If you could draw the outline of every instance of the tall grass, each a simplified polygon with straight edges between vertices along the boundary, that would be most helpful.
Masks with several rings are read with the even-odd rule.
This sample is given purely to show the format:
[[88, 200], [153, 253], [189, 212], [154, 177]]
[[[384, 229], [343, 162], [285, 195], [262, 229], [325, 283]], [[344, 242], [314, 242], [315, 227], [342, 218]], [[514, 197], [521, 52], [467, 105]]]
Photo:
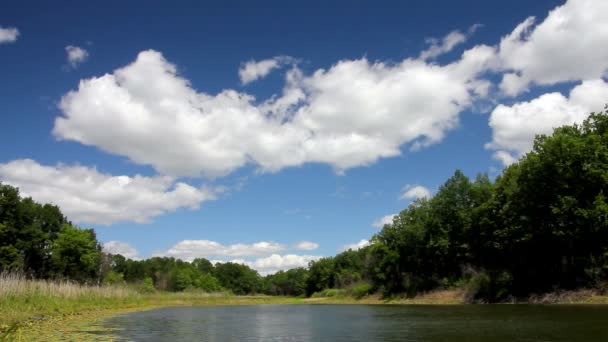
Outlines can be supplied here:
[[143, 296], [131, 289], [126, 287], [100, 286], [88, 286], [69, 281], [37, 280], [27, 279], [24, 275], [17, 273], [0, 273], [0, 341], [4, 337], [32, 320], [42, 320], [52, 316], [62, 316], [85, 312], [93, 312], [99, 310], [122, 307], [130, 307], [141, 305]]
[[129, 297], [138, 296], [138, 293], [126, 287], [102, 286], [92, 286], [82, 285], [74, 282], [66, 281], [38, 280], [30, 280], [21, 274], [17, 273], [0, 273], [0, 296], [3, 300], [11, 298], [51, 298], [72, 299], [85, 298], [89, 299], [94, 298], [108, 298], [117, 299]]
[[239, 305], [297, 303], [299, 299], [284, 297], [258, 296], [235, 296], [228, 292], [209, 293], [193, 290], [175, 293], [154, 291], [138, 292], [138, 285], [100, 286], [82, 285], [71, 281], [37, 280], [28, 279], [19, 273], [0, 273], [0, 339], [13, 336], [35, 321], [47, 321], [50, 317], [54, 320], [66, 318], [70, 320], [74, 317], [94, 317], [108, 312], [168, 306], [197, 305], [201, 306], [210, 305]]

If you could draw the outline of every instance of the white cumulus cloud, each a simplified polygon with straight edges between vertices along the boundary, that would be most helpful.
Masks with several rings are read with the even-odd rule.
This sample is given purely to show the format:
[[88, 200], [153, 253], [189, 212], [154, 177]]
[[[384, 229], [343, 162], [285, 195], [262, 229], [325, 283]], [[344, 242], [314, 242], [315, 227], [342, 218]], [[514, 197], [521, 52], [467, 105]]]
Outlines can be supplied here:
[[374, 221], [372, 224], [373, 227], [380, 228], [384, 227], [385, 225], [389, 225], [393, 223], [393, 218], [399, 214], [388, 214], [390, 215], [386, 215]]
[[352, 244], [348, 244], [340, 247], [338, 250], [340, 252], [351, 250], [355, 251], [368, 246], [370, 245], [370, 241], [365, 239], [361, 239], [360, 241]]
[[78, 88], [63, 96], [59, 106], [64, 115], [56, 119], [53, 133], [58, 138], [95, 146], [111, 153], [126, 156], [135, 163], [151, 165], [161, 173], [176, 176], [199, 176], [218, 177], [229, 173], [249, 163], [256, 165], [263, 171], [273, 171], [310, 162], [327, 163], [339, 172], [355, 167], [372, 164], [380, 158], [398, 156], [402, 145], [410, 143], [417, 148], [441, 141], [446, 132], [458, 124], [458, 114], [486, 92], [489, 82], [477, 78], [495, 58], [494, 47], [478, 46], [464, 52], [460, 60], [446, 65], [429, 64], [419, 59], [407, 59], [395, 64], [369, 61], [365, 59], [343, 60], [327, 69], [320, 69], [307, 76], [295, 67], [286, 73], [284, 92], [258, 104], [251, 95], [231, 90], [212, 95], [196, 91], [158, 51], [142, 51], [133, 63], [106, 75], [82, 80]]
[[431, 191], [427, 188], [423, 186], [419, 185], [407, 185], [403, 190], [403, 192], [399, 199], [411, 199], [430, 198], [432, 195]]
[[[285, 254], [278, 254], [286, 249], [284, 245], [273, 242], [262, 241], [250, 244], [240, 243], [229, 245], [225, 245], [215, 241], [205, 240], [184, 240], [179, 242], [167, 250], [156, 254], [156, 256], [162, 256], [179, 258], [185, 261], [191, 261], [197, 258], [205, 258], [209, 260], [213, 263], [219, 263], [230, 262], [244, 264], [256, 270], [262, 275], [271, 274], [281, 270], [286, 270], [299, 267], [307, 267], [309, 262], [321, 258], [321, 256], [311, 255]], [[299, 250], [310, 250], [315, 249], [319, 246], [313, 242], [302, 241], [298, 246], [303, 247]]]
[[5, 28], [0, 26], [0, 44], [7, 43], [12, 43], [16, 41], [19, 35], [20, 34], [18, 29], [13, 27], [9, 27]]
[[86, 61], [89, 55], [88, 51], [80, 47], [71, 45], [69, 45], [65, 47], [65, 48], [67, 55], [67, 60], [69, 64], [72, 68], [76, 68], [77, 67], [81, 64]]
[[300, 250], [305, 251], [314, 250], [319, 248], [319, 244], [314, 242], [308, 241], [299, 241], [294, 247], [295, 250]]
[[115, 254], [119, 254], [123, 256], [128, 259], [137, 260], [141, 259], [137, 250], [132, 246], [128, 243], [120, 241], [110, 241], [103, 244], [103, 251], [106, 253]]
[[565, 4], [552, 10], [542, 22], [535, 26], [535, 17], [529, 17], [515, 28], [512, 32], [501, 40], [499, 54], [503, 70], [511, 71], [503, 75], [503, 80], [500, 86], [504, 93], [514, 96], [526, 90], [531, 83], [541, 85], [551, 85], [559, 82], [595, 79], [605, 76], [608, 69], [608, 24], [603, 14], [608, 13], [608, 1], [602, 0], [568, 0]]
[[0, 181], [19, 187], [22, 194], [42, 203], [52, 203], [59, 206], [64, 214], [71, 220], [79, 223], [102, 224], [130, 221], [141, 223], [149, 222], [153, 217], [183, 208], [198, 209], [201, 202], [215, 198], [213, 191], [202, 188], [197, 188], [181, 182], [176, 182], [170, 177], [159, 176], [155, 177], [136, 176], [115, 176], [98, 172], [96, 169], [77, 165], [71, 166], [60, 164], [53, 166], [46, 166], [29, 159], [22, 159], [0, 164]]
[[493, 141], [485, 146], [496, 151], [494, 157], [507, 165], [514, 162], [532, 149], [535, 135], [540, 134], [551, 134], [554, 128], [581, 122], [588, 117], [589, 113], [601, 111], [608, 100], [608, 84], [602, 80], [592, 80], [583, 82], [572, 89], [567, 97], [558, 92], [544, 94], [530, 101], [519, 102], [510, 106], [500, 105], [493, 110], [490, 117], [489, 124], [492, 129]]
[[229, 245], [224, 245], [216, 241], [204, 240], [183, 240], [173, 246], [166, 251], [156, 254], [159, 256], [163, 256], [179, 258], [186, 261], [190, 261], [196, 258], [219, 259], [230, 257], [235, 258], [270, 255], [285, 250], [285, 246], [274, 242], [261, 241], [251, 244], [246, 244], [240, 243]]
[[243, 263], [256, 270], [261, 274], [264, 275], [275, 273], [281, 270], [286, 270], [301, 267], [307, 267], [310, 262], [322, 258], [322, 256], [310, 255], [303, 255], [289, 254], [285, 255], [273, 254], [271, 256], [256, 259], [252, 261], [244, 261]]

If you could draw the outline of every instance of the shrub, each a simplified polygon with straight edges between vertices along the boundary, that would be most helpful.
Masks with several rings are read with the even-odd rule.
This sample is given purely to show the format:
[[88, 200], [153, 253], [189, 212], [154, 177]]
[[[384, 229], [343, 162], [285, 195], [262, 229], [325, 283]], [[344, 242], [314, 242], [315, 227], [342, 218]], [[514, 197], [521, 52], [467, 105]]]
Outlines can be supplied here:
[[325, 289], [320, 291], [319, 291], [312, 294], [313, 299], [314, 298], [331, 297], [340, 297], [345, 295], [346, 294], [346, 290], [342, 289]]
[[373, 288], [371, 284], [363, 282], [355, 285], [350, 289], [350, 292], [353, 297], [359, 299], [371, 293]]
[[148, 277], [146, 277], [143, 281], [135, 285], [135, 289], [140, 293], [151, 293], [156, 292], [156, 289], [153, 284], [152, 278]]

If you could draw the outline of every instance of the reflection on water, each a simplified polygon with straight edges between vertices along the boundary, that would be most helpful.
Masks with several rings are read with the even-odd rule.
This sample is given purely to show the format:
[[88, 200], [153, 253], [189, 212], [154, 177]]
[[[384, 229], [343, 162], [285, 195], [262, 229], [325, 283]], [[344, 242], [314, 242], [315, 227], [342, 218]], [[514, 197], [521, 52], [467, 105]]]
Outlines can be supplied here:
[[261, 305], [255, 306], [181, 307], [131, 313], [114, 317], [106, 322], [106, 326], [118, 329], [115, 333], [123, 341], [586, 341], [608, 341], [608, 306], [539, 306], [517, 305], [422, 306], [377, 305]]

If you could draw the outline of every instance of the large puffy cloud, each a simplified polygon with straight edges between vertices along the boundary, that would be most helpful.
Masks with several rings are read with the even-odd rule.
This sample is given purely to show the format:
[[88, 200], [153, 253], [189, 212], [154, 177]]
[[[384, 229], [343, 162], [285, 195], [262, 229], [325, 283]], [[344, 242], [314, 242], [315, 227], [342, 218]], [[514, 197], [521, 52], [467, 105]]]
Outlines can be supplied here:
[[19, 30], [16, 28], [12, 27], [4, 28], [0, 26], [0, 44], [7, 43], [12, 43], [16, 41], [19, 35]]
[[493, 110], [490, 117], [489, 123], [493, 133], [493, 141], [485, 146], [496, 151], [494, 157], [507, 165], [512, 163], [532, 149], [535, 134], [550, 134], [554, 128], [575, 123], [581, 123], [592, 111], [600, 111], [605, 103], [608, 103], [608, 84], [602, 80], [593, 80], [584, 82], [572, 89], [568, 97], [556, 92], [545, 94], [530, 101], [516, 103], [512, 106], [500, 105]]
[[465, 52], [460, 60], [446, 65], [430, 64], [418, 59], [408, 59], [396, 64], [369, 61], [365, 59], [339, 61], [327, 70], [321, 69], [306, 77], [296, 66], [287, 73], [283, 94], [257, 104], [252, 96], [229, 89], [215, 95], [197, 92], [158, 51], [142, 51], [132, 64], [105, 75], [81, 81], [78, 89], [65, 94], [60, 103], [63, 116], [56, 119], [54, 133], [56, 137], [98, 147], [108, 152], [125, 156], [137, 163], [151, 165], [161, 173], [176, 176], [222, 176], [249, 163], [257, 165], [261, 170], [272, 171], [309, 162], [327, 163], [339, 172], [354, 167], [371, 164], [380, 158], [400, 155], [400, 146], [409, 143], [416, 148], [441, 141], [446, 131], [457, 125], [459, 112], [468, 107], [476, 97], [486, 94], [489, 83], [477, 78], [486, 69], [496, 55], [493, 47], [479, 46]]
[[563, 5], [556, 8], [549, 13], [546, 19], [534, 27], [535, 18], [531, 17], [525, 20], [500, 42], [499, 54], [503, 70], [511, 70], [503, 78], [501, 88], [507, 95], [516, 95], [527, 89], [530, 83], [542, 85], [548, 85], [560, 82], [601, 78], [608, 69], [608, 23], [603, 15], [608, 12], [608, 1], [602, 0], [569, 0]]
[[103, 244], [103, 251], [106, 253], [115, 254], [119, 254], [123, 256], [128, 259], [137, 260], [141, 259], [137, 250], [137, 249], [128, 243], [120, 241], [114, 241], [110, 241]]
[[285, 246], [274, 242], [270, 242], [262, 241], [251, 244], [245, 244], [241, 243], [229, 245], [224, 245], [216, 241], [204, 240], [184, 240], [179, 242], [164, 252], [157, 254], [160, 256], [166, 256], [179, 258], [183, 260], [190, 261], [196, 258], [219, 259], [228, 257], [233, 258], [261, 256], [269, 255], [285, 250]]
[[69, 166], [60, 164], [55, 166], [45, 166], [27, 158], [0, 164], [0, 181], [19, 187], [21, 192], [39, 202], [57, 204], [69, 219], [79, 223], [108, 224], [124, 221], [133, 221], [139, 223], [149, 222], [153, 217], [185, 207], [197, 210], [201, 202], [215, 198], [212, 190], [200, 189], [181, 182], [175, 183], [172, 178], [161, 176], [156, 177], [134, 176], [116, 176], [100, 173], [95, 169], [82, 166]]

